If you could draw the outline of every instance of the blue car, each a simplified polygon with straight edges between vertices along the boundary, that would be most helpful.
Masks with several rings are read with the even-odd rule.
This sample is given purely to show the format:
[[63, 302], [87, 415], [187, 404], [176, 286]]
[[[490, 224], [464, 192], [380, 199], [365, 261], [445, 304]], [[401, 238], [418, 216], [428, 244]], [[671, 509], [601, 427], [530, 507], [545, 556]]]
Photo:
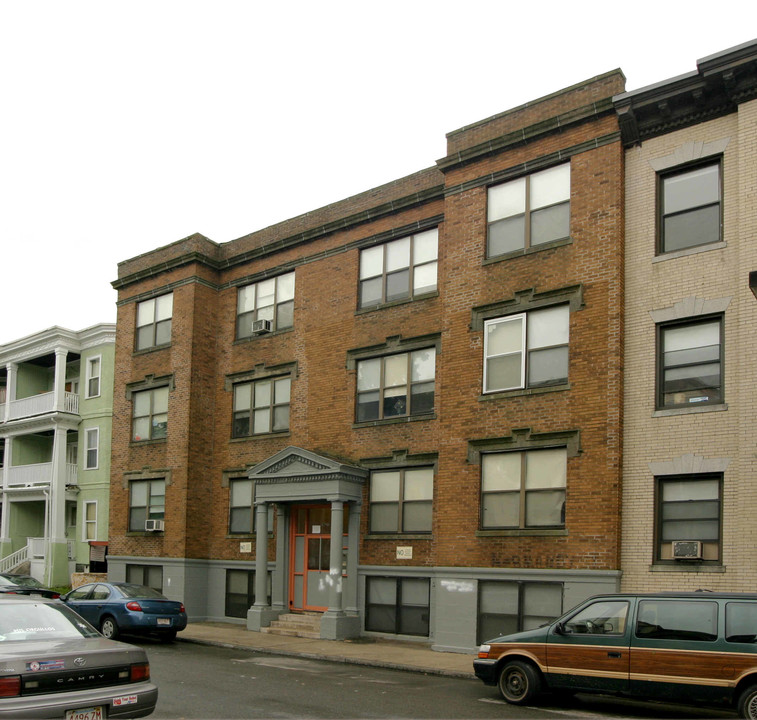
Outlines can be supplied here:
[[122, 633], [155, 635], [167, 642], [175, 639], [177, 632], [186, 628], [187, 618], [184, 604], [179, 601], [170, 600], [157, 591], [146, 586], [122, 582], [107, 583], [98, 582], [81, 586], [64, 595], [61, 599], [107, 638], [114, 639]]

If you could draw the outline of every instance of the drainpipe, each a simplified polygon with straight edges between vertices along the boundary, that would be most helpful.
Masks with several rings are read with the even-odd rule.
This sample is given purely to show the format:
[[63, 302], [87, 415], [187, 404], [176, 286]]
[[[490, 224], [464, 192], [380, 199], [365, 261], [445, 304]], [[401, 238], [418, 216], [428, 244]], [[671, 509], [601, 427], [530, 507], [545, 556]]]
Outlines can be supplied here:
[[50, 499], [50, 490], [42, 488], [45, 498], [44, 538], [45, 556], [45, 563], [44, 584], [49, 587], [51, 575], [50, 568], [50, 556], [51, 552], [50, 531], [49, 522], [50, 524], [50, 511], [49, 507]]

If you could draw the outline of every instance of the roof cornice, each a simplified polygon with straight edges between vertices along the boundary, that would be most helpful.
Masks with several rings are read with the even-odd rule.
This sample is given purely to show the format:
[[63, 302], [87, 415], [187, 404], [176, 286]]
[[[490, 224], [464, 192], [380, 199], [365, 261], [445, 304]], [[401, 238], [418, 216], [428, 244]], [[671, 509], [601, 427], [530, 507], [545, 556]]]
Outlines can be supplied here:
[[739, 104], [757, 98], [757, 40], [744, 44], [702, 59], [697, 62], [697, 70], [641, 89], [616, 95], [613, 100], [618, 117], [624, 146], [628, 147], [638, 144], [647, 139], [735, 112]]

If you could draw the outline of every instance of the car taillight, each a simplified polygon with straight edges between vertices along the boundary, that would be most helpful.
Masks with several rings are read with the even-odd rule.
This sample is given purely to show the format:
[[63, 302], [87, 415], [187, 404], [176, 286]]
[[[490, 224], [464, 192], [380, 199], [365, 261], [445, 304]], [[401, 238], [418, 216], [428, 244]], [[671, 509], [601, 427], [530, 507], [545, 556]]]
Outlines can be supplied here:
[[485, 659], [489, 657], [489, 653], [491, 649], [490, 645], [486, 644], [482, 644], [479, 648], [478, 653], [478, 658], [483, 658]]
[[131, 665], [130, 670], [130, 682], [136, 682], [145, 681], [150, 679], [150, 673], [149, 662]]
[[179, 611], [181, 613], [185, 613], [185, 607], [182, 602], [181, 604], [180, 602], [180, 606]]
[[58, 593], [53, 593], [52, 598], [53, 599], [58, 599], [60, 598], [60, 594]]
[[20, 676], [12, 676], [10, 677], [6, 677], [0, 678], [0, 697], [15, 697], [20, 695], [21, 684], [21, 680]]
[[133, 611], [137, 611], [141, 612], [142, 610], [141, 606], [138, 602], [134, 601], [131, 601], [126, 604], [126, 608]]

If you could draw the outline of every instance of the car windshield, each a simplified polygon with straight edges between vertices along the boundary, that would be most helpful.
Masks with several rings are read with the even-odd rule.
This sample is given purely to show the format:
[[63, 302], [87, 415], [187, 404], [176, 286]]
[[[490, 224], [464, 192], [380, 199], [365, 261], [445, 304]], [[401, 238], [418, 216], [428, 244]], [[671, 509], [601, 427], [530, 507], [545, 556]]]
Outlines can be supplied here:
[[165, 599], [165, 596], [152, 588], [143, 585], [127, 584], [120, 584], [116, 586], [125, 597], [134, 598], [150, 598]]
[[15, 576], [10, 580], [14, 583], [22, 586], [36, 588], [42, 588], [43, 586], [40, 582], [33, 577], [29, 576]]
[[69, 608], [61, 603], [19, 603], [3, 600], [0, 604], [0, 643], [39, 640], [52, 640], [85, 637], [98, 637], [99, 633]]

